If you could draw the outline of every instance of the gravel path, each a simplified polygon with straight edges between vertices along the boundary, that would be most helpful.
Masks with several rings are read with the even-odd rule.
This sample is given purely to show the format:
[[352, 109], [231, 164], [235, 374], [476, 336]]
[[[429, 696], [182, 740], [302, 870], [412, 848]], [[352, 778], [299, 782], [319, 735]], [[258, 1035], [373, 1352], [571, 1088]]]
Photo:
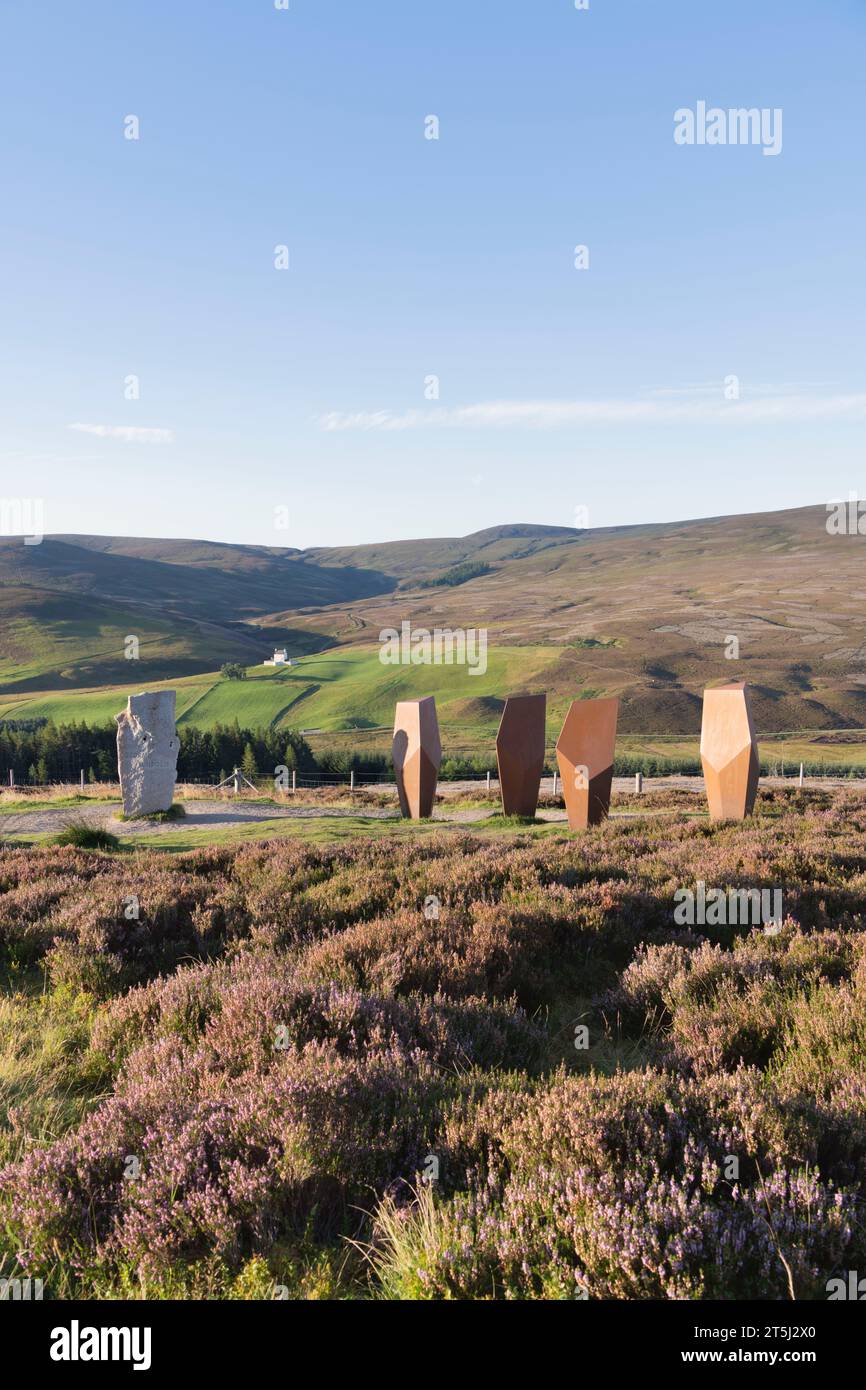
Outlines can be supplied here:
[[59, 832], [70, 820], [109, 830], [113, 834], [150, 836], [174, 832], [187, 828], [203, 828], [215, 830], [240, 824], [283, 819], [348, 818], [360, 813], [372, 819], [397, 819], [396, 812], [386, 809], [364, 807], [358, 811], [336, 807], [293, 807], [263, 806], [240, 801], [233, 805], [213, 800], [185, 801], [186, 815], [183, 819], [165, 822], [139, 821], [123, 821], [118, 818], [120, 803], [99, 803], [89, 806], [46, 808], [30, 812], [11, 813], [0, 816], [0, 835]]
[[[44, 808], [34, 811], [0, 815], [0, 835], [7, 836], [59, 832], [70, 820], [105, 829], [117, 835], [154, 836], [194, 828], [215, 831], [237, 825], [277, 820], [342, 819], [360, 818], [381, 821], [396, 821], [400, 819], [396, 809], [361, 806], [354, 808], [326, 806], [287, 807], [264, 806], [241, 802], [232, 805], [211, 801], [185, 801], [186, 816], [180, 820], [164, 822], [138, 821], [122, 821], [117, 817], [121, 803], [98, 803], [91, 806]], [[458, 823], [477, 821], [484, 814], [477, 809], [436, 807], [433, 820]], [[564, 811], [540, 810], [539, 820], [565, 820]]]
[[[185, 800], [186, 817], [178, 822], [119, 821], [120, 802], [105, 802], [0, 814], [0, 837], [59, 832], [70, 820], [83, 821], [118, 835], [147, 837], [176, 832], [185, 828], [216, 831], [238, 825], [265, 821], [357, 818], [381, 821], [394, 821], [400, 818], [396, 808], [361, 805], [354, 807], [320, 805], [294, 806], [262, 805], [248, 801]], [[646, 779], [646, 790], [673, 788], [697, 793], [695, 811], [703, 811], [703, 781], [701, 777], [680, 777]], [[434, 808], [433, 820], [449, 823], [470, 823], [484, 818], [484, 810], [477, 807], [450, 807], [446, 804]], [[565, 822], [565, 811], [558, 809], [539, 808], [537, 819], [550, 822]], [[634, 787], [634, 778], [615, 778], [613, 788], [617, 792], [631, 792]], [[480, 792], [478, 782], [445, 784], [453, 791]], [[761, 778], [762, 785], [794, 785], [791, 779]], [[835, 779], [809, 779], [810, 787], [836, 785]], [[646, 813], [634, 809], [613, 812], [615, 816], [635, 817]], [[653, 808], [655, 814], [671, 814], [678, 808]], [[549, 791], [550, 777], [542, 781], [542, 791]], [[491, 789], [495, 796], [498, 786], [494, 778]], [[492, 801], [490, 814], [498, 807]]]

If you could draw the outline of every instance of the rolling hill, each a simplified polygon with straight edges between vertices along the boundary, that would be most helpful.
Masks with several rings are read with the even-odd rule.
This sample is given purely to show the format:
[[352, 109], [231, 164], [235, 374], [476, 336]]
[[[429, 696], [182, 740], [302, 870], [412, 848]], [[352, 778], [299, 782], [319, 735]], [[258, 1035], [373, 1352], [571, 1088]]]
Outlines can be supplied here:
[[294, 650], [312, 651], [330, 645], [327, 635], [293, 630], [282, 621], [272, 635], [261, 615], [288, 602], [302, 610], [386, 592], [398, 582], [369, 568], [322, 566], [291, 551], [195, 542], [70, 536], [45, 538], [40, 545], [26, 546], [18, 539], [0, 539], [0, 692], [74, 688], [123, 682], [130, 677], [123, 644], [128, 634], [139, 637], [141, 677], [151, 681], [210, 671], [225, 661], [260, 662], [271, 640], [290, 643]]
[[[305, 551], [187, 541], [76, 536], [48, 537], [37, 547], [10, 538], [0, 542], [0, 716], [117, 707], [118, 693], [166, 680], [185, 689], [184, 718], [208, 724], [224, 718], [330, 729], [388, 724], [394, 698], [436, 692], [443, 719], [485, 728], [495, 725], [497, 700], [519, 688], [547, 688], [553, 718], [575, 694], [619, 694], [622, 732], [694, 733], [699, 726], [701, 689], [708, 683], [743, 677], [753, 685], [759, 730], [838, 729], [866, 724], [866, 576], [862, 536], [829, 536], [824, 506], [782, 512], [586, 531], [557, 527], [506, 524], [466, 536]], [[378, 632], [407, 620], [415, 626], [488, 629], [488, 672], [472, 678], [460, 667], [383, 667], [378, 660]], [[289, 672], [259, 668], [245, 684], [217, 682], [214, 672], [229, 658], [256, 668], [274, 641], [305, 659]], [[123, 655], [123, 638], [138, 635], [142, 654], [133, 671]], [[738, 643], [738, 658], [725, 656]]]
[[14, 538], [0, 540], [0, 582], [54, 589], [67, 593], [169, 606], [172, 611], [196, 618], [243, 621], [290, 602], [294, 607], [317, 606], [385, 592], [397, 582], [368, 563], [362, 570], [346, 563], [326, 565], [297, 550], [219, 544], [203, 541], [158, 540], [81, 536], [46, 537], [40, 545], [26, 546]]
[[[376, 640], [380, 630], [407, 620], [414, 625], [488, 628], [490, 649], [543, 642], [557, 649], [557, 660], [546, 671], [547, 688], [556, 695], [590, 689], [621, 696], [623, 731], [694, 732], [700, 727], [700, 693], [706, 684], [738, 677], [751, 681], [758, 726], [766, 731], [862, 726], [866, 717], [866, 542], [863, 537], [828, 535], [824, 506], [781, 512], [579, 532], [507, 527], [482, 532], [459, 543], [418, 542], [414, 582], [406, 548], [366, 547], [331, 554], [330, 562], [390, 564], [401, 585], [396, 591], [314, 613], [271, 615], [271, 623], [294, 617], [300, 627], [349, 644]], [[417, 581], [432, 560], [441, 568], [464, 559], [488, 562], [491, 571], [454, 587], [422, 588]], [[739, 659], [726, 658], [731, 636], [738, 642]]]

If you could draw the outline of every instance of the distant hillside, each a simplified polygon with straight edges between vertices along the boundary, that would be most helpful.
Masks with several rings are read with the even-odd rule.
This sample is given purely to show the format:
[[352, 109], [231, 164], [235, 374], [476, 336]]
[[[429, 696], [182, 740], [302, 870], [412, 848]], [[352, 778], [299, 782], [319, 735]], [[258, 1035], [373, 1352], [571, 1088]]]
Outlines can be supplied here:
[[13, 539], [0, 540], [0, 584], [26, 585], [101, 598], [165, 605], [172, 611], [193, 617], [242, 621], [281, 606], [318, 606], [387, 592], [397, 581], [369, 566], [357, 569], [343, 563], [330, 567], [293, 551], [184, 541], [134, 540], [80, 536], [46, 537], [40, 545], [26, 546]]
[[290, 642], [295, 651], [314, 651], [330, 644], [329, 637], [297, 631], [282, 621], [273, 634], [262, 617], [276, 608], [314, 608], [388, 592], [398, 581], [371, 568], [329, 567], [299, 556], [296, 551], [212, 544], [207, 542], [67, 536], [45, 538], [40, 545], [25, 546], [20, 539], [0, 539], [0, 691], [59, 688], [112, 683], [128, 679], [130, 668], [124, 657], [124, 639], [131, 633], [141, 640], [141, 678], [151, 680], [210, 670], [229, 659], [251, 664], [261, 661], [270, 641]]
[[[126, 684], [133, 674], [123, 658], [123, 638], [131, 632], [141, 639], [141, 660], [133, 675], [140, 684], [213, 672], [225, 659], [257, 664], [275, 641], [299, 655], [337, 647], [373, 652], [383, 626], [486, 627], [491, 655], [488, 674], [466, 682], [444, 669], [428, 682], [457, 710], [509, 694], [497, 682], [543, 683], [558, 708], [577, 693], [619, 694], [622, 731], [693, 732], [699, 727], [701, 690], [708, 683], [738, 677], [753, 683], [758, 727], [765, 731], [866, 726], [866, 538], [827, 535], [823, 506], [783, 512], [587, 531], [517, 524], [491, 528], [468, 536], [303, 551], [202, 542], [66, 536], [26, 548], [20, 540], [0, 540], [0, 695]], [[302, 702], [321, 717], [379, 724], [395, 691], [423, 686], [423, 671], [371, 667], [355, 691], [330, 686], [361, 671], [350, 662], [327, 667], [328, 695], [306, 689]], [[286, 700], [276, 690], [271, 717], [286, 718]], [[474, 569], [485, 571], [456, 584], [436, 581]], [[739, 659], [726, 660], [731, 637], [739, 642]], [[221, 690], [219, 710], [233, 697]], [[527, 648], [522, 682], [519, 652]]]
[[[756, 715], [764, 731], [866, 724], [866, 537], [827, 535], [824, 506], [780, 512], [584, 531], [505, 526], [458, 540], [316, 552], [321, 563], [390, 566], [401, 581], [399, 590], [308, 615], [272, 614], [275, 623], [294, 617], [301, 627], [353, 645], [375, 639], [380, 630], [407, 620], [419, 626], [487, 627], [491, 646], [548, 643], [560, 649], [557, 663], [546, 671], [547, 687], [559, 693], [574, 689], [620, 695], [622, 729], [685, 732], [699, 729], [701, 692], [706, 683], [741, 677], [753, 683]], [[422, 588], [417, 581], [461, 561], [480, 559], [492, 564], [491, 572], [455, 587]], [[729, 635], [739, 641], [739, 660], [726, 659]]]
[[434, 579], [463, 562], [478, 561], [493, 566], [506, 564], [574, 541], [581, 533], [572, 528], [514, 524], [489, 528], [464, 537], [403, 541], [353, 547], [312, 549], [302, 553], [311, 559], [326, 566], [344, 565], [386, 573], [411, 585], [421, 579]]

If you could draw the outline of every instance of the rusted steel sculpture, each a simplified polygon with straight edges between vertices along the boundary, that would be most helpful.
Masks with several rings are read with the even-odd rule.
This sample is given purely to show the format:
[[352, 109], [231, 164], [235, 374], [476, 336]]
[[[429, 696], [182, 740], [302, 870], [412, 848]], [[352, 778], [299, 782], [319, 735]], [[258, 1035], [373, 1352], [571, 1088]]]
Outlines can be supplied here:
[[401, 701], [396, 704], [392, 750], [401, 812], [404, 817], [415, 819], [426, 818], [431, 816], [441, 758], [441, 745], [434, 697], [426, 697], [419, 700]]
[[506, 700], [496, 739], [497, 763], [503, 814], [533, 818], [536, 814], [540, 782], [544, 764], [545, 740], [546, 694], [512, 696]]
[[759, 772], [758, 749], [746, 682], [734, 682], [704, 690], [700, 749], [710, 820], [741, 819], [752, 813], [757, 790]]
[[619, 701], [615, 698], [572, 701], [556, 745], [556, 751], [569, 825], [572, 830], [580, 830], [604, 820], [609, 811]]

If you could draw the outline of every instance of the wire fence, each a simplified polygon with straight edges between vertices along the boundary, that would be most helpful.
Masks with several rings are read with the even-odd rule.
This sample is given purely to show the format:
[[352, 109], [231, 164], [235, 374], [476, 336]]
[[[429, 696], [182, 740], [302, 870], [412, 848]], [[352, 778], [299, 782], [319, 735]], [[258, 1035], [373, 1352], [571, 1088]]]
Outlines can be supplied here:
[[[223, 792], [227, 795], [250, 794], [263, 795], [342, 787], [352, 790], [396, 789], [397, 784], [393, 769], [381, 770], [352, 769], [327, 772], [280, 769], [278, 775], [245, 774], [242, 768], [236, 768], [228, 775], [216, 773], [203, 777], [178, 777], [177, 787]], [[866, 767], [848, 764], [761, 759], [760, 775], [762, 779], [791, 782], [818, 781], [863, 781], [866, 776]], [[614, 778], [620, 781], [633, 780], [638, 791], [644, 782], [682, 778], [684, 782], [702, 778], [701, 763], [665, 766], [667, 760], [618, 758], [614, 766]], [[118, 779], [92, 778], [81, 769], [77, 778], [59, 777], [41, 780], [18, 776], [16, 769], [6, 769], [0, 780], [0, 791], [28, 791], [67, 789], [71, 793], [118, 787]], [[459, 767], [440, 769], [439, 785], [470, 784], [491, 790], [499, 786], [497, 772], [464, 769]], [[542, 775], [542, 790], [557, 793], [562, 784], [557, 770], [546, 765]]]
[[[290, 797], [306, 792], [344, 789], [348, 794], [367, 792], [398, 792], [396, 779], [383, 773], [369, 776], [318, 774], [297, 774], [293, 781], [280, 785], [274, 778], [235, 781], [231, 777], [218, 782], [216, 778], [178, 780], [176, 788], [182, 799], [192, 800], [198, 788], [203, 796], [215, 795], [219, 798], [257, 798]], [[50, 797], [64, 794], [69, 797], [119, 797], [120, 789], [118, 780], [91, 782], [55, 780], [46, 782], [16, 782], [0, 783], [0, 793], [17, 792], [35, 800], [41, 794]], [[806, 772], [796, 768], [772, 769], [761, 771], [761, 781], [802, 787], [812, 783], [864, 783], [866, 770], [861, 770], [855, 775], [825, 770]], [[692, 789], [703, 781], [702, 773], [660, 773], [647, 776], [639, 772], [613, 775], [621, 791], [625, 784], [639, 794], [660, 783]], [[499, 779], [493, 774], [469, 774], [465, 776], [439, 780], [439, 789], [475, 787], [479, 794], [499, 796]], [[545, 773], [541, 780], [540, 791], [542, 795], [562, 796], [562, 784], [559, 773]]]

